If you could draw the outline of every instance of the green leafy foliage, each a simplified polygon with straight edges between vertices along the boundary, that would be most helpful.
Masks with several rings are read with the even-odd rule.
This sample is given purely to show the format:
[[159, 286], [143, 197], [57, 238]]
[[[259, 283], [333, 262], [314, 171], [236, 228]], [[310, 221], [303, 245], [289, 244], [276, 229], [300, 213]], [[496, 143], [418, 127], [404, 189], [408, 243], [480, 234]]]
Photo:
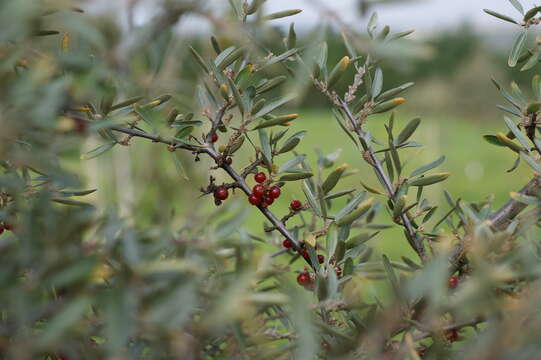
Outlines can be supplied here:
[[[533, 174], [529, 184], [510, 184], [509, 202], [498, 208], [491, 196], [474, 203], [454, 198], [445, 190], [443, 204], [429, 200], [451, 175], [440, 168], [446, 155], [413, 170], [406, 159], [422, 144], [415, 141], [420, 118], [404, 122], [392, 112], [405, 102], [412, 81], [387, 89], [386, 63], [377, 58], [382, 49], [398, 41], [405, 46], [414, 46], [404, 38], [412, 31], [396, 33], [374, 13], [367, 21], [367, 36], [338, 22], [348, 55], [335, 55], [325, 42], [298, 32], [292, 23], [281, 32], [273, 26], [302, 11], [295, 9], [266, 14], [263, 0], [230, 0], [231, 14], [219, 19], [229, 32], [209, 37], [206, 47], [177, 40], [172, 27], [187, 15], [211, 16], [203, 1], [164, 2], [157, 5], [157, 17], [145, 26], [130, 24], [129, 37], [113, 23], [105, 26], [93, 15], [53, 2], [5, 0], [0, 6], [0, 116], [3, 126], [0, 156], [0, 351], [6, 359], [172, 359], [373, 359], [536, 358], [539, 352], [538, 285], [541, 245], [532, 229], [540, 224], [541, 76], [533, 75], [530, 93], [513, 81], [508, 89], [493, 81], [509, 105], [501, 106], [507, 131], [483, 136], [487, 142], [515, 155], [514, 169], [522, 164]], [[339, 165], [340, 151], [325, 153], [316, 147], [315, 158], [297, 146], [308, 136], [293, 100], [302, 95], [293, 82], [313, 85], [328, 101], [344, 140], [344, 150], [354, 152], [372, 173], [356, 170], [357, 165]], [[522, 27], [509, 56], [509, 65], [526, 71], [539, 65], [539, 45], [529, 50], [528, 36], [539, 23], [540, 6], [527, 9], [517, 0], [509, 0], [523, 21], [486, 9], [490, 16]], [[392, 231], [402, 234], [408, 253], [378, 254], [373, 244], [401, 238], [386, 236]], [[280, 208], [272, 205], [296, 186], [305, 195]], [[200, 189], [201, 198], [170, 196], [172, 188]], [[252, 211], [263, 219], [263, 232], [245, 224]], [[126, 148], [147, 172], [133, 174]], [[87, 177], [114, 177], [115, 186], [88, 181]], [[173, 163], [163, 164], [154, 151], [171, 152]], [[381, 1], [361, 2], [363, 12]], [[380, 126], [386, 133], [382, 138], [371, 127]], [[177, 213], [179, 201], [190, 214]], [[188, 81], [183, 76], [185, 71], [194, 72]], [[374, 114], [391, 113], [387, 120]], [[181, 176], [170, 176], [174, 166]]]

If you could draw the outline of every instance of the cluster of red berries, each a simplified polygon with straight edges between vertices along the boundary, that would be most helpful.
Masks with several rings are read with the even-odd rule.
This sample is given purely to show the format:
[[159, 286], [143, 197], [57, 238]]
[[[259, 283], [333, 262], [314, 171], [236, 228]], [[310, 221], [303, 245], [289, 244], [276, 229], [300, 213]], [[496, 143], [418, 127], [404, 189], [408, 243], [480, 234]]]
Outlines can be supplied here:
[[269, 188], [263, 184], [267, 179], [266, 175], [260, 171], [259, 173], [255, 174], [254, 179], [258, 184], [252, 188], [252, 192], [248, 198], [248, 200], [252, 205], [257, 206], [267, 207], [271, 205], [281, 194], [281, 190], [279, 186], [274, 185]]
[[12, 224], [4, 223], [5, 224], [0, 224], [0, 234], [2, 234], [5, 230], [10, 231], [12, 231], [14, 227]]

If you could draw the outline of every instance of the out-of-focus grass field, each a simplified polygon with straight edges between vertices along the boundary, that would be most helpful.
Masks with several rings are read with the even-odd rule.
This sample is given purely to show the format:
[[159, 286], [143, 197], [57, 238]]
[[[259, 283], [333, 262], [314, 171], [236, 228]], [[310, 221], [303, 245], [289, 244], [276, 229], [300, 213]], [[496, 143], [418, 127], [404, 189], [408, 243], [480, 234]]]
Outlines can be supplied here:
[[[431, 187], [425, 194], [431, 202], [441, 205], [438, 214], [432, 218], [438, 220], [449, 208], [443, 197], [443, 190], [446, 189], [456, 198], [460, 197], [467, 201], [477, 201], [494, 194], [496, 207], [509, 199], [509, 191], [516, 191], [528, 181], [531, 171], [524, 163], [515, 172], [510, 174], [505, 171], [513, 165], [514, 156], [510, 151], [490, 145], [482, 139], [482, 135], [504, 130], [503, 122], [482, 123], [444, 116], [423, 120], [412, 140], [424, 143], [425, 147], [402, 150], [401, 157], [409, 161], [402, 175], [407, 176], [415, 169], [436, 159], [442, 155], [446, 155], [446, 162], [432, 172], [449, 171], [452, 175], [448, 180], [440, 185]], [[307, 153], [313, 162], [316, 158], [314, 147], [318, 148], [325, 154], [342, 148], [342, 153], [336, 164], [348, 163], [351, 169], [359, 169], [358, 173], [343, 180], [339, 186], [345, 189], [355, 187], [362, 191], [360, 180], [371, 186], [377, 185], [376, 179], [368, 165], [364, 163], [350, 139], [341, 130], [330, 112], [305, 110], [294, 124], [299, 128], [305, 129], [309, 132], [297, 149], [301, 153]], [[375, 247], [393, 257], [404, 254], [407, 247], [400, 229], [384, 231], [371, 241]], [[370, 117], [368, 127], [379, 140], [386, 141], [386, 135], [384, 127], [387, 117]], [[272, 208], [284, 211], [289, 199], [295, 196], [304, 197], [298, 184], [286, 185], [284, 199]], [[415, 116], [398, 115], [395, 119], [395, 126], [398, 131]], [[261, 221], [258, 214], [254, 213], [249, 218], [250, 228], [257, 231]], [[382, 221], [389, 221], [382, 215]], [[415, 189], [410, 196], [415, 197]], [[289, 160], [284, 157], [283, 162]]]

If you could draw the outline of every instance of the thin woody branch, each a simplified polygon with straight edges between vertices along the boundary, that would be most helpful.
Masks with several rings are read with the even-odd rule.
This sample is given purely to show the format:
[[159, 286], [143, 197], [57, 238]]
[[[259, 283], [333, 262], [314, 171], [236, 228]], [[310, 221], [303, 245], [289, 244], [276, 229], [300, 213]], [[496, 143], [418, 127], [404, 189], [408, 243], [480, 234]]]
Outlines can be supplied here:
[[[220, 163], [221, 155], [214, 149], [210, 146], [199, 147], [186, 144], [173, 139], [164, 138], [163, 136], [149, 134], [143, 131], [119, 126], [114, 126], [109, 129], [114, 131], [124, 133], [136, 137], [144, 138], [154, 142], [166, 144], [176, 149], [178, 148], [194, 152], [207, 154], [224, 170], [228, 173], [228, 174], [238, 185], [237, 187], [243, 191], [247, 195], [251, 195], [251, 190], [246, 183], [244, 177], [236, 172], [236, 170], [226, 163]], [[283, 222], [279, 219], [267, 208], [260, 206], [256, 206], [259, 210], [272, 224], [274, 229], [276, 230], [293, 244], [293, 249], [300, 253], [303, 251], [301, 245], [293, 235], [289, 231]], [[89, 121], [89, 120], [75, 115], [68, 115], [79, 120]], [[217, 117], [225, 114], [225, 108], [217, 113]], [[219, 120], [215, 122], [220, 123]], [[308, 259], [306, 261], [311, 262]]]
[[[349, 108], [348, 104], [344, 101], [341, 100], [340, 104], [342, 109], [351, 123], [354, 130], [359, 138], [366, 155], [368, 159], [366, 159], [372, 166], [376, 175], [384, 187], [391, 201], [394, 201], [395, 191], [391, 182], [384, 170], [372, 147], [364, 141], [364, 133], [361, 127], [357, 125], [354, 117]], [[407, 214], [403, 212], [400, 216], [401, 222], [405, 229], [405, 234], [409, 243], [423, 261], [426, 261], [426, 256], [424, 246], [421, 241], [417, 240], [416, 232]]]
[[[528, 205], [522, 202], [512, 199], [506, 203], [492, 215], [490, 219], [492, 223], [492, 227], [497, 230], [502, 230], [524, 210]], [[536, 176], [518, 192], [521, 194], [533, 196], [534, 195], [541, 190], [541, 178], [538, 176]]]
[[220, 108], [212, 120], [212, 124], [211, 129], [207, 135], [205, 140], [209, 143], [211, 143], [210, 141], [212, 137], [216, 132], [221, 123], [226, 110], [227, 110], [228, 104], [229, 103], [224, 103]]
[[[516, 200], [511, 199], [496, 211], [492, 215], [489, 220], [492, 228], [497, 231], [503, 231], [528, 205]], [[452, 266], [450, 272], [455, 272], [460, 266], [461, 261], [466, 255], [465, 241], [463, 240], [460, 244], [455, 247], [449, 259]], [[533, 195], [537, 192], [541, 191], [541, 179], [539, 176], [535, 176], [532, 180], [521, 189], [518, 193], [525, 195]]]

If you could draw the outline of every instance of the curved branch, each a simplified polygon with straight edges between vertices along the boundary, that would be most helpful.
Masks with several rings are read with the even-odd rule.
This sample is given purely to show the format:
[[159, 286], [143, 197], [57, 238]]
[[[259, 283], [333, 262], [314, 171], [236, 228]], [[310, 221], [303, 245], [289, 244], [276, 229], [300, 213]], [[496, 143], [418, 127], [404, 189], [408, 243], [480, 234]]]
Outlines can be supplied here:
[[[490, 216], [489, 220], [492, 228], [496, 231], [501, 231], [507, 228], [507, 227], [528, 205], [513, 199], [512, 198]], [[450, 273], [454, 273], [459, 267], [462, 260], [466, 256], [465, 241], [461, 241], [454, 249], [452, 253], [449, 258], [451, 265]], [[541, 191], [541, 178], [536, 175], [533, 179], [520, 190], [519, 193], [525, 195], [533, 195], [537, 192]]]
[[[502, 230], [524, 210], [528, 205], [518, 201], [511, 199], [492, 215], [490, 219], [492, 223], [492, 227], [497, 230]], [[533, 196], [534, 195], [541, 190], [541, 179], [539, 176], [535, 176], [532, 180], [519, 191], [520, 194]]]
[[[251, 190], [246, 183], [243, 176], [239, 174], [236, 170], [229, 165], [219, 160], [221, 156], [213, 147], [208, 145], [203, 147], [192, 146], [178, 141], [174, 139], [169, 139], [156, 135], [150, 134], [140, 130], [116, 126], [109, 128], [114, 131], [124, 133], [136, 137], [144, 138], [154, 142], [166, 144], [176, 149], [178, 148], [194, 152], [206, 154], [212, 158], [214, 162], [224, 170], [234, 181], [238, 183], [240, 189], [247, 195], [251, 195]], [[267, 208], [261, 206], [257, 206], [260, 212], [271, 222], [275, 229], [293, 244], [294, 250], [301, 254], [303, 250], [298, 240], [289, 232], [284, 223], [280, 220]], [[68, 115], [74, 119], [87, 121], [89, 120], [75, 115]], [[223, 116], [224, 111], [219, 111], [216, 117]], [[304, 259], [312, 266], [310, 259]]]

